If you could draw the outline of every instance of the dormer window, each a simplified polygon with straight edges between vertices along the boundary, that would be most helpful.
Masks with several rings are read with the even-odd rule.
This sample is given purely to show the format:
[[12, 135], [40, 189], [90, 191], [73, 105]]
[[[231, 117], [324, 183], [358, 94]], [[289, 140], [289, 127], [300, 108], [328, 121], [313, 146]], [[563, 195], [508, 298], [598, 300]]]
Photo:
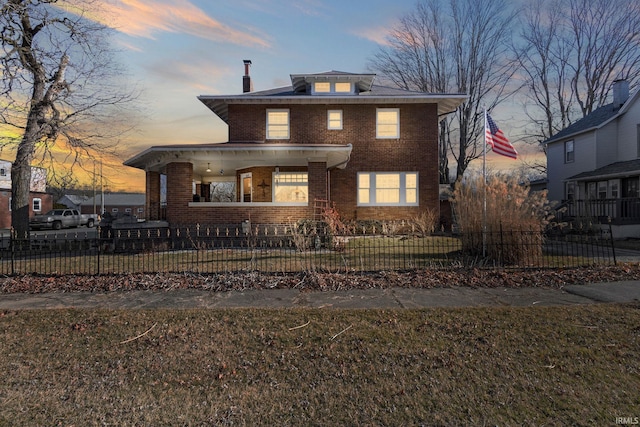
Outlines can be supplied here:
[[338, 93], [351, 93], [352, 91], [352, 86], [350, 82], [336, 82], [335, 85], [335, 92]]
[[343, 82], [321, 81], [317, 81], [312, 84], [314, 94], [349, 94], [353, 93], [353, 86], [351, 82]]
[[315, 82], [314, 85], [314, 92], [317, 93], [330, 93], [331, 91], [331, 84], [328, 82]]

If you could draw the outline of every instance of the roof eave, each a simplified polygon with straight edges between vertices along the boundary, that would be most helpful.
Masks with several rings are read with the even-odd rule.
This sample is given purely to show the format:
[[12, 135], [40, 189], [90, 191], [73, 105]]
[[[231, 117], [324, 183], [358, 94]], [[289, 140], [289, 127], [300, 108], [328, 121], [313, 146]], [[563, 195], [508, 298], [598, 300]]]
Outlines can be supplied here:
[[199, 96], [198, 99], [223, 120], [228, 124], [228, 106], [232, 104], [290, 104], [294, 105], [307, 104], [408, 104], [438, 104], [438, 116], [448, 114], [469, 98], [467, 94], [427, 94], [425, 95], [395, 96], [358, 95], [342, 96], [317, 96], [307, 95], [285, 96], [254, 96], [248, 95], [226, 96]]

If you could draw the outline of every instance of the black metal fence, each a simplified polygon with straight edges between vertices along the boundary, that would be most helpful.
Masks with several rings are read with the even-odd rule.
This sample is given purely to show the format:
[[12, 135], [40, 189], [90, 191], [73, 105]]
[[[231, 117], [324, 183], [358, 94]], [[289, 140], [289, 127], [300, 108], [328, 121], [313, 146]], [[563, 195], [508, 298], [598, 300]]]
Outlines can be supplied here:
[[252, 229], [222, 226], [210, 227], [119, 230], [102, 229], [91, 238], [88, 233], [45, 234], [25, 239], [0, 237], [0, 275], [34, 274], [54, 275], [63, 274], [81, 274], [85, 275], [169, 272], [186, 272], [213, 273], [239, 271], [253, 271], [287, 273], [307, 271], [350, 272], [460, 267], [501, 268], [542, 268], [616, 264], [615, 248], [609, 232], [592, 231], [588, 234], [541, 233], [528, 230], [432, 235], [382, 233], [378, 230], [364, 230], [356, 235], [337, 235], [313, 228], [294, 229], [283, 226], [268, 226]]

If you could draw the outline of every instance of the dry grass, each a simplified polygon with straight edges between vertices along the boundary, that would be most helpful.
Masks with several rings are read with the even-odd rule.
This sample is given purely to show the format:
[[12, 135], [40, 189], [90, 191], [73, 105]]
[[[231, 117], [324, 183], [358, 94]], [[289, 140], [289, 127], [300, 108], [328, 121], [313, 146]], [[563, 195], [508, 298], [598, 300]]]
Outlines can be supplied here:
[[25, 311], [0, 313], [0, 425], [482, 425], [614, 425], [617, 417], [640, 417], [640, 305], [595, 305], [551, 308], [495, 308], [407, 310], [325, 310]]

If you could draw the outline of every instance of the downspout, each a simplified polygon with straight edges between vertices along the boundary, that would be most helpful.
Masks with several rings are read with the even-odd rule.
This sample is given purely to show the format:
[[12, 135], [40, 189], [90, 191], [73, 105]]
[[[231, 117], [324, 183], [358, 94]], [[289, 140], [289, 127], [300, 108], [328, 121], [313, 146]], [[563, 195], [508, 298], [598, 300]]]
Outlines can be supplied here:
[[[351, 151], [350, 151], [347, 159], [344, 161], [328, 169], [327, 170], [327, 200], [331, 202], [331, 190], [330, 179], [331, 175], [330, 172], [335, 169], [339, 168], [339, 166], [345, 165], [350, 161]], [[349, 147], [352, 147], [352, 144], [348, 144]]]

